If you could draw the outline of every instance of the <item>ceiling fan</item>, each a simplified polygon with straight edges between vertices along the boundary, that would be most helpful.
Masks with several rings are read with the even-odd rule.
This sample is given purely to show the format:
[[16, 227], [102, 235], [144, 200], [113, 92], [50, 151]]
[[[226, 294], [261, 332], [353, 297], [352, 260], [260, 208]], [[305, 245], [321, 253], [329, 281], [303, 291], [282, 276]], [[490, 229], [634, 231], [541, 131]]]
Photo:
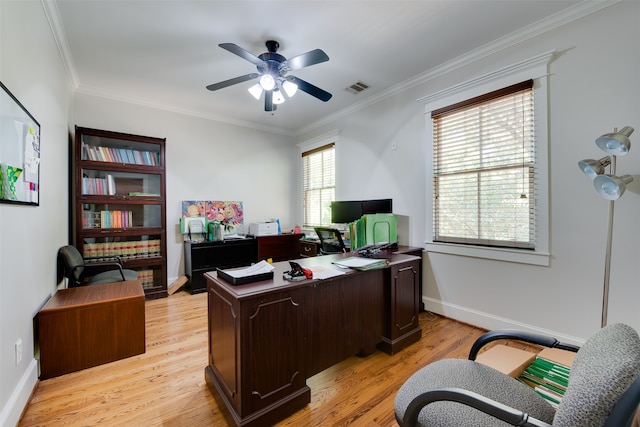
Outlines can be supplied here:
[[207, 89], [213, 91], [244, 82], [260, 78], [259, 82], [248, 90], [258, 100], [264, 90], [265, 96], [265, 111], [275, 111], [278, 104], [284, 102], [283, 89], [290, 98], [298, 88], [322, 101], [327, 102], [333, 95], [297, 77], [291, 75], [287, 75], [289, 71], [296, 70], [309, 66], [328, 61], [329, 57], [320, 49], [316, 49], [289, 59], [277, 53], [279, 46], [277, 41], [269, 40], [265, 43], [268, 51], [256, 57], [246, 50], [232, 43], [223, 43], [218, 46], [256, 65], [258, 73], [251, 73], [206, 86]]

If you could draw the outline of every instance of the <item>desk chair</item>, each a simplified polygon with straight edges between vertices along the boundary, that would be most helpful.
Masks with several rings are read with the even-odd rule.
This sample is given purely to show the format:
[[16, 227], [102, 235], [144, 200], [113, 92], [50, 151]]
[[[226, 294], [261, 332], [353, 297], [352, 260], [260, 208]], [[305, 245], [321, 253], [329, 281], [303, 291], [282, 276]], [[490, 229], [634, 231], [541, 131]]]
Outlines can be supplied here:
[[[58, 254], [58, 265], [63, 271], [64, 276], [69, 280], [68, 287], [74, 287], [84, 285], [90, 285], [132, 280], [138, 280], [137, 272], [133, 270], [124, 269], [120, 257], [114, 256], [91, 257], [83, 258], [79, 251], [74, 246], [68, 245], [59, 249]], [[90, 269], [97, 272], [93, 275], [89, 274]], [[88, 263], [85, 261], [93, 261]]]
[[[401, 427], [418, 426], [484, 426], [496, 426], [513, 425], [533, 427], [563, 426], [568, 427], [619, 427], [630, 426], [640, 402], [640, 338], [634, 329], [624, 324], [614, 324], [601, 329], [585, 342], [581, 348], [560, 343], [552, 337], [515, 331], [499, 331], [489, 332], [478, 338], [472, 347], [468, 359], [447, 359], [438, 361], [426, 366], [414, 374], [402, 385], [395, 399], [395, 417]], [[475, 362], [475, 357], [482, 346], [489, 342], [500, 339], [515, 339], [539, 345], [577, 351], [571, 370], [565, 394], [556, 410], [530, 387], [507, 375], [487, 366]]]
[[346, 248], [341, 235], [340, 231], [336, 229], [324, 227], [315, 227], [314, 230], [319, 238], [321, 243], [320, 248], [320, 252], [322, 255], [340, 253], [346, 253]]

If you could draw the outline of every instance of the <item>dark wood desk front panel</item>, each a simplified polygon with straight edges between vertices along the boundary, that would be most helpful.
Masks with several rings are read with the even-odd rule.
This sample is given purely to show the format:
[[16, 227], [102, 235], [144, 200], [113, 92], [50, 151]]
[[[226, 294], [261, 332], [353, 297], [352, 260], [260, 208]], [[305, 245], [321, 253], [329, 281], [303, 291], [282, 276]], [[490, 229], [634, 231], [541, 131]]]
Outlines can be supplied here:
[[[275, 263], [274, 279], [236, 286], [218, 278], [215, 272], [207, 272], [209, 315], [209, 363], [204, 372], [208, 384], [217, 391], [230, 411], [235, 425], [252, 426], [272, 424], [305, 406], [310, 400], [310, 391], [305, 379], [355, 354], [365, 355], [374, 352], [377, 346], [388, 353], [393, 353], [419, 339], [421, 331], [417, 323], [417, 276], [420, 266], [419, 258], [407, 255], [390, 255], [390, 267], [362, 272], [346, 269], [344, 275], [321, 281], [313, 279], [300, 282], [287, 282], [281, 275], [290, 268], [287, 262]], [[331, 265], [331, 261], [350, 254], [341, 254], [296, 260], [303, 266]], [[415, 295], [406, 295], [412, 289]]]

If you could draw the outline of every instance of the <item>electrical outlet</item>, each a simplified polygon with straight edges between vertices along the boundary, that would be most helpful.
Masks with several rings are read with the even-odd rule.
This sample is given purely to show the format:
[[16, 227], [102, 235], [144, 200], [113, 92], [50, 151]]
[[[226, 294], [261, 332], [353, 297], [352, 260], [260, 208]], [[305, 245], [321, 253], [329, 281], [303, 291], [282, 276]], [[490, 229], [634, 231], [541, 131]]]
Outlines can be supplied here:
[[16, 365], [17, 365], [21, 362], [22, 358], [22, 340], [20, 339], [18, 339], [15, 344], [15, 353]]

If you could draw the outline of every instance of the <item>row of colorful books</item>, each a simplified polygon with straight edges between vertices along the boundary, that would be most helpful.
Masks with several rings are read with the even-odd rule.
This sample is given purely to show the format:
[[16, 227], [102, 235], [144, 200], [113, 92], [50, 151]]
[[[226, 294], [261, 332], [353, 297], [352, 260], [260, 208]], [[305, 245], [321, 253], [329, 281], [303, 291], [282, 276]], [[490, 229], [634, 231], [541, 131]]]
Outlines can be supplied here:
[[91, 211], [83, 212], [83, 226], [86, 228], [128, 228], [133, 227], [133, 211], [124, 211], [118, 210], [110, 211], [104, 210], [106, 211]]
[[[157, 282], [155, 279], [157, 274], [159, 274], [159, 270], [137, 270], [138, 278], [141, 282], [143, 289], [147, 289], [152, 288], [157, 286]], [[158, 280], [159, 282], [159, 277]]]
[[115, 182], [112, 175], [107, 175], [107, 178], [82, 177], [82, 194], [87, 195], [116, 195]]
[[159, 153], [147, 151], [143, 151], [130, 149], [88, 145], [82, 142], [82, 158], [86, 160], [106, 162], [117, 163], [142, 165], [153, 166], [160, 166], [160, 157]]
[[549, 402], [552, 406], [557, 408], [566, 390], [568, 383], [570, 368], [541, 357], [536, 357], [533, 361], [517, 379], [530, 386], [541, 396]]
[[126, 241], [91, 243], [84, 243], [83, 248], [83, 257], [119, 256], [123, 259], [133, 259], [155, 257], [161, 256], [161, 239], [151, 239], [149, 240]]

